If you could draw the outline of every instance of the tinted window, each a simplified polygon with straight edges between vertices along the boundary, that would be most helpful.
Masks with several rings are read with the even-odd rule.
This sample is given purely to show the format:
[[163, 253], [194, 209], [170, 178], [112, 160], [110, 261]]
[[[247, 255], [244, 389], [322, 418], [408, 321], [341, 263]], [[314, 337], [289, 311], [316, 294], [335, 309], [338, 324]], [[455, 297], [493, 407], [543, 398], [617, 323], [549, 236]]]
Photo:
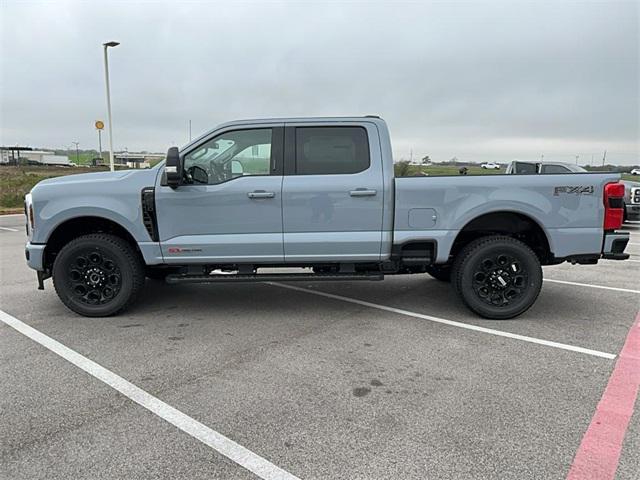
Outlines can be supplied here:
[[563, 166], [559, 165], [543, 165], [541, 169], [541, 173], [546, 174], [563, 174], [570, 173], [569, 169]]
[[520, 162], [515, 164], [515, 173], [518, 174], [537, 174], [537, 165], [533, 163], [520, 163]]
[[370, 165], [368, 142], [366, 130], [360, 127], [297, 127], [296, 132], [296, 173], [304, 175], [323, 174], [350, 174], [360, 172], [367, 169]]
[[253, 175], [266, 175], [270, 174], [271, 158], [272, 129], [252, 129], [226, 132], [208, 141], [186, 155], [184, 161], [184, 169], [187, 182], [195, 184], [215, 184], [224, 182], [240, 176]]

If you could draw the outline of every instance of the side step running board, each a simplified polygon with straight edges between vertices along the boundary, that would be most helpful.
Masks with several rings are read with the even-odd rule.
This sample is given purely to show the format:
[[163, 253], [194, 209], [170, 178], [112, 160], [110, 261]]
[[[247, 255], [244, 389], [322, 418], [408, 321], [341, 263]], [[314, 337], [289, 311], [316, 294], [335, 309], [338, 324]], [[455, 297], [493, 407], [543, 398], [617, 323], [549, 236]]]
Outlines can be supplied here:
[[172, 284], [185, 283], [204, 283], [249, 282], [282, 281], [352, 281], [363, 280], [374, 281], [383, 280], [384, 274], [375, 272], [377, 273], [364, 273], [360, 274], [354, 273], [314, 274], [310, 273], [296, 274], [281, 273], [259, 274], [234, 274], [226, 275], [222, 274], [202, 275], [176, 274], [171, 274], [166, 277], [166, 283]]

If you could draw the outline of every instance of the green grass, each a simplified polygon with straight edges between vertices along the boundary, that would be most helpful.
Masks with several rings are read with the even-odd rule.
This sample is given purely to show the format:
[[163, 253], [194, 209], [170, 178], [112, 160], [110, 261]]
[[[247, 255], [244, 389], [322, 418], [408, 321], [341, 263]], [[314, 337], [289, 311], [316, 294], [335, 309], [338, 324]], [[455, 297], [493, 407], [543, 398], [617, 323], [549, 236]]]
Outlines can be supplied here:
[[[462, 165], [434, 165], [426, 166], [402, 165], [402, 161], [395, 164], [395, 171], [397, 176], [415, 176], [421, 173], [430, 176], [443, 176], [460, 175], [459, 171]], [[478, 166], [466, 166], [467, 170], [467, 175], [487, 175], [504, 174], [504, 168], [497, 170], [483, 169]], [[404, 174], [402, 170], [406, 170]]]
[[36, 166], [2, 166], [0, 169], [0, 210], [11, 210], [22, 207], [24, 201], [24, 197], [31, 189], [36, 184], [42, 180], [49, 178], [74, 174], [101, 171], [107, 171], [106, 167], [85, 168], [83, 167], [58, 167]]

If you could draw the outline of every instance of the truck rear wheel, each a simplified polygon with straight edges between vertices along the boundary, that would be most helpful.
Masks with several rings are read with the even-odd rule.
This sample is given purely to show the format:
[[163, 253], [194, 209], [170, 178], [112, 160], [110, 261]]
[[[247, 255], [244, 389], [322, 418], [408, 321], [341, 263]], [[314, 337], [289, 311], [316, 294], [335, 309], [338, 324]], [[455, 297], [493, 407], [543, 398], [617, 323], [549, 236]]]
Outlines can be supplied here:
[[479, 239], [466, 246], [455, 259], [452, 275], [452, 284], [466, 306], [482, 317], [493, 319], [511, 319], [523, 313], [532, 306], [537, 298], [542, 286], [542, 270], [538, 257], [526, 244], [513, 238], [504, 236], [492, 236]]
[[102, 317], [116, 314], [128, 307], [133, 301], [144, 283], [144, 269], [139, 255], [129, 243], [117, 236], [106, 234], [90, 234], [76, 238], [63, 247], [55, 259], [52, 276], [55, 289], [61, 301], [71, 310], [81, 315], [91, 317]]

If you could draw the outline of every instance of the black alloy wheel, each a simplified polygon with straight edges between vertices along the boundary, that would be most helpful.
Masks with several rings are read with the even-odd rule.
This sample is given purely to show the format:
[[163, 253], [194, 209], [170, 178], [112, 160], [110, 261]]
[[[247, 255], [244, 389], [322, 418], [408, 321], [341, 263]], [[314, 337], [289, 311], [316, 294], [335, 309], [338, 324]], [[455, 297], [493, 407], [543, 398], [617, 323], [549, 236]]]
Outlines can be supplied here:
[[452, 273], [452, 281], [454, 288], [467, 307], [482, 317], [494, 319], [507, 319], [516, 317], [531, 307], [537, 298], [542, 286], [542, 271], [539, 259], [529, 246], [514, 238], [503, 236], [490, 236], [481, 238], [470, 243], [456, 257]]
[[145, 276], [142, 260], [135, 248], [122, 238], [108, 234], [97, 233], [84, 235], [71, 241], [63, 247], [55, 258], [52, 274], [54, 287], [61, 301], [71, 310], [82, 315], [92, 317], [102, 317], [116, 314], [128, 307], [135, 299], [144, 282]]

